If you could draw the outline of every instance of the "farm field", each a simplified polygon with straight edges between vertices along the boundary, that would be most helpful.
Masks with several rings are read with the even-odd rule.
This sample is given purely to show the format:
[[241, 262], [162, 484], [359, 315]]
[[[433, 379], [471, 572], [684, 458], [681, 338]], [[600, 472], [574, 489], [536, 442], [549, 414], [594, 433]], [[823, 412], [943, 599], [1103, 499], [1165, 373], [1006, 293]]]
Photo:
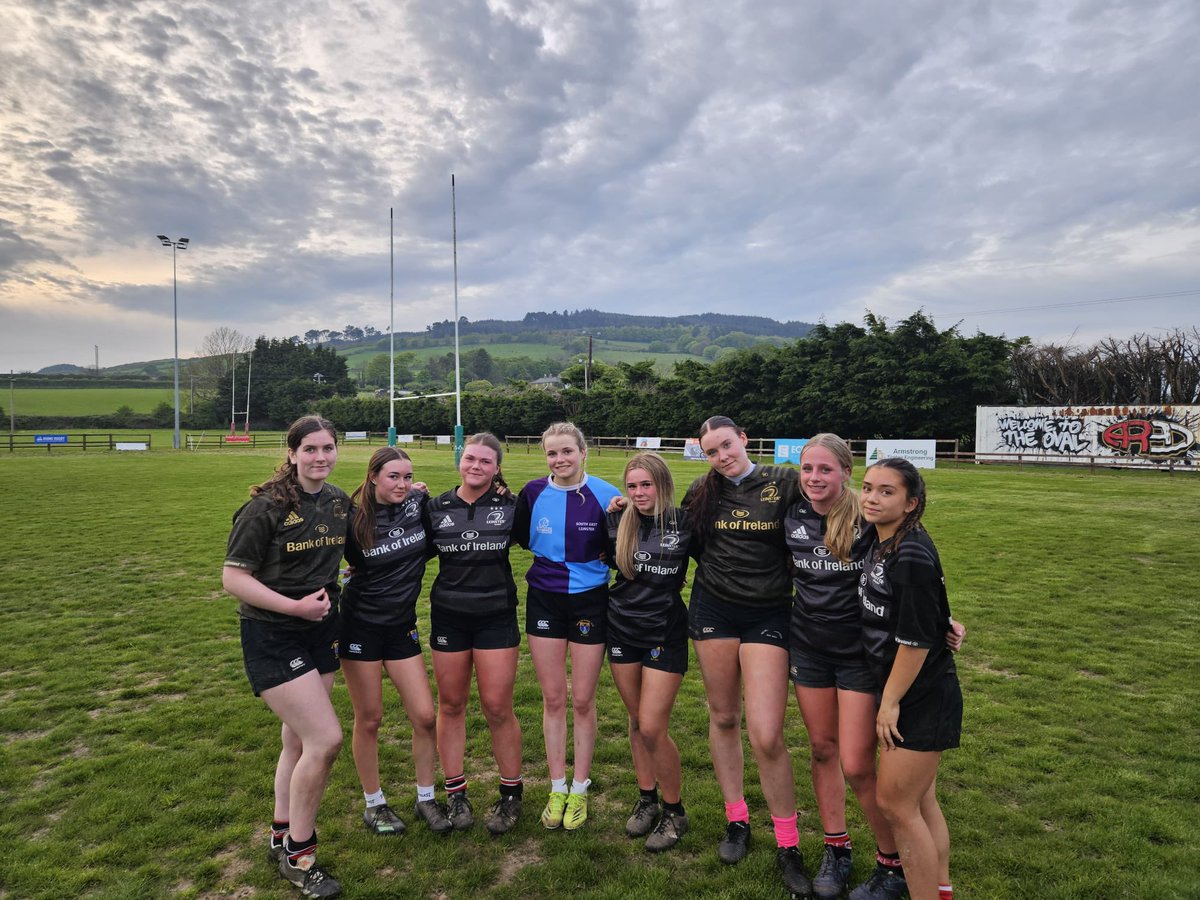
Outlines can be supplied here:
[[[174, 404], [173, 385], [160, 388], [18, 388], [13, 391], [13, 402], [17, 415], [42, 416], [77, 416], [113, 413], [123, 406], [128, 406], [136, 413], [151, 413], [160, 403]], [[181, 381], [180, 396], [182, 408], [186, 410], [188, 399], [186, 385]], [[0, 399], [7, 414], [10, 403], [8, 392], [4, 392]]]
[[[689, 359], [704, 362], [701, 358], [687, 354], [669, 353], [653, 353], [645, 350], [643, 344], [602, 340], [597, 340], [593, 349], [593, 359], [610, 364], [621, 362], [637, 362], [643, 360], [653, 360], [657, 371], [664, 375], [671, 374], [674, 364], [679, 361]], [[525, 356], [535, 359], [552, 358], [563, 358], [560, 370], [575, 360], [586, 356], [586, 351], [567, 355], [560, 344], [538, 343], [486, 343], [468, 344], [464, 342], [460, 347], [462, 355], [482, 347], [494, 358], [507, 358]], [[442, 356], [453, 351], [453, 342], [444, 345], [407, 350], [397, 347], [397, 355], [403, 352], [410, 352], [419, 360], [423, 362], [434, 356]], [[386, 352], [386, 343], [384, 349], [358, 350], [345, 355], [348, 367], [353, 369], [365, 366], [377, 353]]]
[[[263, 859], [279, 725], [244, 681], [234, 602], [220, 588], [220, 570], [231, 514], [282, 458], [278, 451], [240, 449], [198, 452], [2, 454], [0, 480], [11, 516], [0, 558], [6, 577], [0, 609], [0, 781], [1, 897], [295, 897]], [[1187, 474], [963, 466], [932, 470], [927, 524], [942, 553], [953, 610], [970, 630], [958, 662], [965, 700], [963, 747], [945, 754], [938, 785], [953, 839], [952, 868], [960, 895], [967, 898], [1196, 897], [1199, 714], [1200, 616], [1194, 598], [1200, 551], [1193, 533], [1200, 481]], [[548, 788], [542, 748], [540, 693], [523, 649], [515, 702], [524, 733], [525, 813], [514, 833], [492, 840], [481, 827], [442, 840], [414, 826], [398, 838], [375, 838], [360, 826], [361, 794], [349, 749], [350, 704], [340, 679], [333, 695], [347, 734], [319, 817], [322, 857], [353, 897], [785, 897], [775, 872], [769, 820], [748, 746], [746, 785], [755, 839], [748, 859], [730, 868], [715, 859], [724, 818], [706, 747], [707, 719], [699, 670], [692, 661], [671, 723], [684, 763], [684, 798], [693, 828], [674, 851], [653, 857], [622, 832], [635, 796], [622, 706], [606, 670], [599, 687], [600, 724], [589, 822], [579, 833], [546, 832], [536, 820]], [[403, 710], [389, 688], [380, 749], [385, 788], [401, 816], [412, 809], [412, 765]], [[793, 702], [786, 731], [796, 776], [802, 846], [811, 867], [821, 846], [803, 728]], [[493, 801], [495, 774], [485, 726], [473, 699], [468, 722], [468, 769], [477, 815]], [[450, 450], [414, 450], [416, 475], [438, 493], [456, 483]], [[347, 445], [331, 480], [349, 491], [360, 480], [371, 446]], [[541, 455], [515, 450], [504, 459], [505, 476], [514, 488], [545, 473]], [[851, 797], [856, 884], [871, 871], [874, 845]], [[617, 484], [626, 456], [607, 452], [591, 457], [589, 470]], [[679, 493], [705, 465], [672, 458]], [[530, 555], [512, 551], [519, 584]], [[420, 631], [428, 633], [428, 606], [421, 603]]]

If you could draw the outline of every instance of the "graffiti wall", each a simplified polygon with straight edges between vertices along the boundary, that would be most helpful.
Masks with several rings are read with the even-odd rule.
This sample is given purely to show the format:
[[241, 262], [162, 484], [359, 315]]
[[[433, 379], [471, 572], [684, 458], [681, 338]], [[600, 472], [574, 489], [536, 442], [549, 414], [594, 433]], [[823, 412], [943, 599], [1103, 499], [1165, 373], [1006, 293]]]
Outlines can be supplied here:
[[1150, 467], [1197, 468], [1200, 464], [1200, 406], [1173, 406], [1155, 407], [1110, 406], [1106, 407], [977, 407], [976, 452], [978, 460], [1013, 461], [1016, 454], [1029, 458], [1068, 462]]

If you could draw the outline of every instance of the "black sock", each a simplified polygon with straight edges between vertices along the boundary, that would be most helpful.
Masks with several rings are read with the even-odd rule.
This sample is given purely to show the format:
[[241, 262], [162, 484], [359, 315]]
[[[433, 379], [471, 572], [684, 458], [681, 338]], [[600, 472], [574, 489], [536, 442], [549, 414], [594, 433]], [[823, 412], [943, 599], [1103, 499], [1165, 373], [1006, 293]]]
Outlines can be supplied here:
[[641, 799], [651, 803], [658, 803], [658, 797], [657, 786], [647, 789], [643, 789], [639, 788]]
[[284, 853], [293, 861], [307, 852], [314, 851], [317, 845], [317, 835], [315, 830], [308, 839], [302, 840], [294, 840], [290, 833], [284, 841]]
[[663, 802], [663, 810], [677, 816], [683, 816], [685, 813], [684, 807], [681, 801], [675, 803]]
[[900, 856], [898, 852], [894, 853], [884, 853], [877, 850], [876, 856], [878, 865], [896, 875], [903, 877], [903, 870], [900, 861]]

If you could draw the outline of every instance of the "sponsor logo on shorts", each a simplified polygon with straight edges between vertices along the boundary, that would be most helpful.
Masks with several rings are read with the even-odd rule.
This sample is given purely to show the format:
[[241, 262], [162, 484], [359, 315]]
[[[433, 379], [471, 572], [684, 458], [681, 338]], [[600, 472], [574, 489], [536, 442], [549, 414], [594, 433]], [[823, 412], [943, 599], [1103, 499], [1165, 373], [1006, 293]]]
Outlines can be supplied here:
[[650, 655], [651, 659], [658, 660], [662, 655], [665, 649], [661, 646], [656, 646], [651, 650]]
[[304, 519], [293, 510], [289, 514], [284, 521], [282, 527], [293, 527], [303, 523]]
[[673, 550], [677, 548], [679, 544], [679, 537], [678, 533], [667, 533], [662, 535], [660, 543], [664, 550]]
[[435, 642], [440, 646], [444, 646], [448, 645], [448, 640], [446, 636], [442, 635], [435, 636]]
[[289, 665], [292, 670], [296, 670], [304, 666], [304, 662], [303, 659], [298, 657], [290, 661]]
[[782, 640], [782, 635], [780, 631], [775, 629], [764, 629], [760, 632], [760, 636], [771, 638], [775, 640]]
[[645, 562], [649, 561], [653, 557], [650, 553], [646, 551], [638, 551], [634, 553], [634, 560], [641, 562]]
[[468, 541], [477, 539], [480, 533], [474, 530], [469, 530], [462, 533], [461, 538]]
[[798, 666], [791, 666], [789, 671], [791, 676], [798, 676]]
[[348, 646], [348, 652], [352, 654], [361, 654], [363, 651], [362, 645], [359, 643], [350, 643]]
[[701, 630], [701, 634], [711, 634], [715, 632], [715, 628], [712, 626], [704, 626]]
[[537, 533], [542, 534], [552, 534], [553, 532], [550, 521], [547, 517], [541, 517], [538, 521], [536, 528]]
[[486, 517], [486, 521], [488, 525], [496, 526], [504, 524], [505, 518], [504, 510], [500, 509], [496, 509], [489, 512]]
[[617, 646], [610, 647], [610, 655], [613, 657], [619, 658], [623, 657], [623, 651], [621, 647]]
[[550, 626], [549, 620], [544, 619], [538, 619], [535, 627], [539, 630], [548, 630]]
[[388, 536], [392, 538], [398, 538], [404, 535], [405, 531], [404, 527], [397, 527], [392, 529], [388, 531]]
[[586, 619], [581, 619], [576, 624], [577, 629], [581, 635], [588, 635], [594, 626], [594, 623]]
[[760, 501], [772, 503], [777, 502], [780, 498], [779, 490], [776, 484], [773, 482], [763, 488], [760, 494]]

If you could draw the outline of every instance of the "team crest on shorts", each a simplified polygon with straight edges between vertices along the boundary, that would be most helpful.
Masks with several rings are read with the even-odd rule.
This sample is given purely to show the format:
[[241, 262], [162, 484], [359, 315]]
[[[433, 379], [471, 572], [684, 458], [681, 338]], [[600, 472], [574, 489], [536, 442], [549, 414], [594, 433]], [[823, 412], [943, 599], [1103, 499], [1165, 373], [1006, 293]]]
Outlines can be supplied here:
[[663, 646], [656, 646], [651, 650], [650, 655], [651, 659], [656, 660], [660, 658], [663, 652]]
[[417, 629], [413, 629], [408, 635], [415, 644], [419, 644], [419, 634]]
[[580, 634], [585, 636], [589, 634], [594, 625], [590, 620], [584, 619], [577, 622], [577, 628]]

